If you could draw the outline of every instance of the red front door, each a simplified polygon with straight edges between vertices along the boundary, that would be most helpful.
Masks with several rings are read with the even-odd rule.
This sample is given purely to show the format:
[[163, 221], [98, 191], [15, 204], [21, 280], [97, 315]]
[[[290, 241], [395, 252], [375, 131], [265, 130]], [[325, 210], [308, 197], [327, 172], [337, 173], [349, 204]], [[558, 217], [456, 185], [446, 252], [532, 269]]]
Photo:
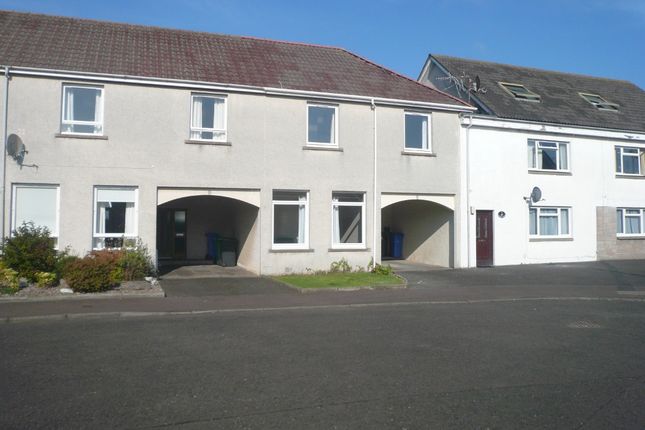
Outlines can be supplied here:
[[477, 266], [480, 267], [493, 266], [493, 211], [488, 210], [484, 211], [477, 210], [476, 213], [476, 250]]

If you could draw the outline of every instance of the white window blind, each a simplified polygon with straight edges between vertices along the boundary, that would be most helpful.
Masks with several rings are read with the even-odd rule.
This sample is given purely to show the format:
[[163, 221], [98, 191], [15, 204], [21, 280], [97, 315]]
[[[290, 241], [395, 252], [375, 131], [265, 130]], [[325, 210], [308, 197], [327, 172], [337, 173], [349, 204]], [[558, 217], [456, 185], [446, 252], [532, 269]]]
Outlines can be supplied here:
[[58, 236], [58, 187], [54, 186], [27, 186], [15, 185], [14, 204], [14, 220], [13, 231], [24, 223], [31, 222], [40, 227], [46, 227], [52, 236]]

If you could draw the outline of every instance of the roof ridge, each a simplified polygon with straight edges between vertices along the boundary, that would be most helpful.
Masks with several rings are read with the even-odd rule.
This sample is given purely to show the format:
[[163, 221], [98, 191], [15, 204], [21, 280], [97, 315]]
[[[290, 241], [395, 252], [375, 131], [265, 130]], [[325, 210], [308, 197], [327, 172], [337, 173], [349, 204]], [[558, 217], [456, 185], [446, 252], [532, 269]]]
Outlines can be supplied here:
[[178, 28], [163, 27], [159, 25], [153, 25], [115, 21], [81, 17], [40, 13], [16, 11], [12, 10], [0, 9], [0, 13], [5, 13], [26, 16], [31, 16], [47, 18], [56, 18], [75, 21], [127, 27], [132, 27], [151, 30], [159, 30], [173, 32], [178, 32], [192, 34], [203, 34], [212, 36], [250, 40], [283, 44], [306, 46], [320, 48], [338, 50], [346, 50], [338, 46], [318, 44], [304, 42], [280, 40], [255, 36], [238, 35], [214, 32], [203, 30], [193, 30]]
[[589, 75], [580, 73], [559, 71], [536, 67], [528, 66], [521, 66], [507, 63], [492, 61], [488, 61], [455, 56], [438, 54], [430, 54], [430, 56], [434, 58], [441, 57], [472, 62], [482, 63], [503, 66], [518, 69], [523, 69], [551, 73], [582, 77], [601, 80], [629, 83], [639, 88], [636, 84], [628, 80], [624, 79], [611, 78]]
[[393, 70], [379, 64], [375, 63], [364, 57], [348, 50], [344, 48], [338, 48], [350, 55], [355, 57], [362, 61], [378, 68], [386, 72], [412, 82], [415, 84], [424, 88], [424, 90], [430, 90], [432, 91], [448, 97], [456, 101], [462, 105], [469, 106], [471, 105], [458, 98], [429, 86], [415, 80], [411, 78], [401, 74]]

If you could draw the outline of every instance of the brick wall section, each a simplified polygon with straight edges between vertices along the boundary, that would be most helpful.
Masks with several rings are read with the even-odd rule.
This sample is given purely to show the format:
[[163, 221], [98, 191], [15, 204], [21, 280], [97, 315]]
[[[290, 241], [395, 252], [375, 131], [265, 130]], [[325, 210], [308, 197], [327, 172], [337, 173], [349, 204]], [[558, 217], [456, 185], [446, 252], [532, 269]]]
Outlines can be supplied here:
[[600, 260], [623, 259], [641, 259], [645, 258], [645, 239], [618, 239], [616, 233], [616, 207], [600, 206], [596, 208], [597, 214], [597, 258]]

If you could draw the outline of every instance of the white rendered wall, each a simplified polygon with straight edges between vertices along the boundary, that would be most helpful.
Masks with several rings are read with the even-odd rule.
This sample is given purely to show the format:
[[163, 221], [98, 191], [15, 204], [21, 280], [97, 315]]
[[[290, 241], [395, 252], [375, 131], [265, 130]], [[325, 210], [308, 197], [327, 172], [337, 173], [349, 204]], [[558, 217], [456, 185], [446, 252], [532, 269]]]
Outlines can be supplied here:
[[[466, 197], [466, 143], [469, 139], [470, 190], [469, 205], [471, 209], [461, 214], [462, 222], [470, 222], [470, 231], [468, 243], [462, 243], [461, 252], [463, 261], [468, 261], [471, 267], [476, 265], [475, 234], [475, 210], [494, 210], [494, 265], [582, 261], [595, 260], [597, 256], [596, 235], [596, 206], [631, 207], [645, 207], [645, 178], [626, 178], [615, 175], [614, 145], [624, 145], [645, 147], [645, 143], [636, 143], [625, 140], [613, 140], [596, 137], [586, 137], [534, 131], [504, 130], [474, 126], [468, 131], [465, 124], [462, 129], [462, 194]], [[524, 199], [535, 185], [542, 190], [543, 198], [536, 206], [557, 206], [571, 207], [571, 226], [572, 240], [529, 239], [528, 226], [528, 206]], [[527, 158], [527, 139], [540, 139], [569, 142], [569, 158], [570, 175], [550, 172], [529, 172]], [[503, 218], [497, 216], [501, 210], [507, 215]]]

